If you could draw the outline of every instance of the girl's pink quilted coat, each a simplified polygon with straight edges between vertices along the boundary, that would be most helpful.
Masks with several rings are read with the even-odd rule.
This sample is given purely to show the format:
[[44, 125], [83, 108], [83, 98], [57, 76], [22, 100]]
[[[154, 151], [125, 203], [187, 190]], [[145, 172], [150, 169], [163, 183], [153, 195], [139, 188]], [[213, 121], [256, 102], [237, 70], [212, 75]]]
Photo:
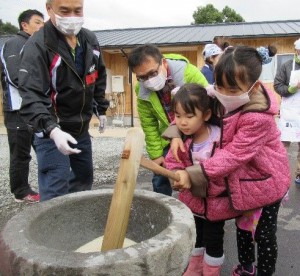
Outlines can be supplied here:
[[[208, 190], [206, 200], [193, 196], [190, 191], [186, 191], [180, 192], [180, 199], [190, 207], [193, 212], [206, 215], [208, 219], [213, 220], [226, 219], [236, 216], [244, 211], [259, 208], [275, 202], [283, 198], [289, 187], [290, 183], [290, 174], [289, 163], [286, 151], [280, 139], [280, 133], [276, 125], [274, 116], [277, 112], [278, 108], [276, 100], [271, 91], [267, 91], [262, 85], [262, 92], [254, 91], [250, 97], [250, 102], [239, 109], [224, 116], [221, 122], [221, 138], [219, 143], [213, 152], [213, 156], [199, 164], [191, 166], [197, 170], [197, 175], [204, 175], [196, 179], [204, 179], [203, 183], [196, 183], [194, 174], [195, 170], [189, 170], [190, 164], [181, 164], [181, 170], [185, 166], [190, 175], [192, 182], [192, 186], [196, 186], [208, 184]], [[166, 157], [168, 169], [179, 169], [176, 164]], [[186, 141], [187, 147], [190, 142]], [[226, 195], [224, 198], [224, 191]]]

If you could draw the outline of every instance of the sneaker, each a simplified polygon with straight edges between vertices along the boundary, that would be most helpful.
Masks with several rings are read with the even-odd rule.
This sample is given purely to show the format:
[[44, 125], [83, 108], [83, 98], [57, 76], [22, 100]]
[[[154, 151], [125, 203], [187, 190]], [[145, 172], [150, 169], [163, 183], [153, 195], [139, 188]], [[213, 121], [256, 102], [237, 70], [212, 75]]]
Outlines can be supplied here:
[[256, 274], [256, 268], [253, 264], [252, 268], [252, 272], [251, 273], [248, 271], [244, 270], [243, 266], [239, 264], [240, 265], [235, 266], [232, 273], [232, 276], [255, 276]]
[[295, 179], [295, 184], [300, 185], [300, 175], [297, 175]]
[[15, 202], [19, 202], [32, 203], [36, 203], [40, 201], [40, 195], [38, 193], [32, 192], [30, 193], [24, 197], [20, 199], [15, 198]]

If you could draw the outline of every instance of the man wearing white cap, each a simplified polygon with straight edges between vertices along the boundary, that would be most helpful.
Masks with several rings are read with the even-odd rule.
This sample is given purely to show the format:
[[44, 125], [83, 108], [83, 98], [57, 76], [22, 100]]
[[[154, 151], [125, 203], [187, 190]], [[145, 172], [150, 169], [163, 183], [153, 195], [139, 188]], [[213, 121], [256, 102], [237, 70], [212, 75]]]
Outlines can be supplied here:
[[219, 47], [215, 44], [206, 44], [203, 51], [203, 56], [205, 61], [205, 65], [202, 67], [201, 71], [209, 83], [209, 84], [213, 84], [214, 82], [214, 76], [213, 74], [214, 66], [218, 59], [218, 57], [222, 52], [221, 48]]
[[286, 62], [282, 65], [279, 71], [276, 75], [274, 81], [274, 88], [277, 93], [282, 96], [282, 100], [281, 104], [280, 113], [279, 128], [281, 131], [281, 139], [288, 150], [291, 142], [298, 142], [298, 150], [295, 183], [300, 186], [300, 38], [294, 42], [295, 48], [295, 54], [293, 59]]

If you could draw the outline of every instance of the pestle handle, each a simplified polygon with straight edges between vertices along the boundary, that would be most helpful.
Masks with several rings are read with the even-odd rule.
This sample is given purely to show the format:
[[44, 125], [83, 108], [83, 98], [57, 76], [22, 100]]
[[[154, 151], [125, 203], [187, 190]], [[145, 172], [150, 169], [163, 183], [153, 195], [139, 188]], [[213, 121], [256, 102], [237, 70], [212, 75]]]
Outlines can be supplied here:
[[175, 181], [179, 181], [180, 180], [179, 176], [174, 173], [174, 172], [167, 169], [157, 164], [151, 160], [146, 158], [147, 157], [142, 156], [141, 159], [140, 165], [145, 168], [149, 170], [150, 170], [156, 174], [162, 175], [171, 179]]
[[143, 152], [145, 136], [141, 128], [130, 128], [127, 132], [125, 143], [121, 159], [113, 194], [104, 234], [104, 236], [101, 251], [105, 251], [122, 248], [125, 238], [127, 230], [131, 207], [141, 158]]

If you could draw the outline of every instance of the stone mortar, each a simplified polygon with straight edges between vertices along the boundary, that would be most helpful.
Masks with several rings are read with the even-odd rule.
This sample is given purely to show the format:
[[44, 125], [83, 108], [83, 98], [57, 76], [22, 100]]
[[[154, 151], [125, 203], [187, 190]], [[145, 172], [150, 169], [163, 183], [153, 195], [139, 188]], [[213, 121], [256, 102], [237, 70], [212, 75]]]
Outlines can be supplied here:
[[78, 253], [72, 252], [82, 245], [98, 237], [103, 235], [113, 192], [113, 189], [102, 189], [71, 194], [30, 206], [9, 220], [0, 235], [0, 274], [5, 276], [14, 275], [62, 275], [66, 276], [85, 275], [127, 275], [151, 275], [160, 276], [171, 275], [178, 276], [182, 274], [188, 262], [195, 240], [195, 232], [193, 215], [187, 207], [175, 198], [144, 190], [136, 190], [132, 204], [129, 223], [126, 237], [138, 243], [130, 247], [105, 252], [87, 253]]

